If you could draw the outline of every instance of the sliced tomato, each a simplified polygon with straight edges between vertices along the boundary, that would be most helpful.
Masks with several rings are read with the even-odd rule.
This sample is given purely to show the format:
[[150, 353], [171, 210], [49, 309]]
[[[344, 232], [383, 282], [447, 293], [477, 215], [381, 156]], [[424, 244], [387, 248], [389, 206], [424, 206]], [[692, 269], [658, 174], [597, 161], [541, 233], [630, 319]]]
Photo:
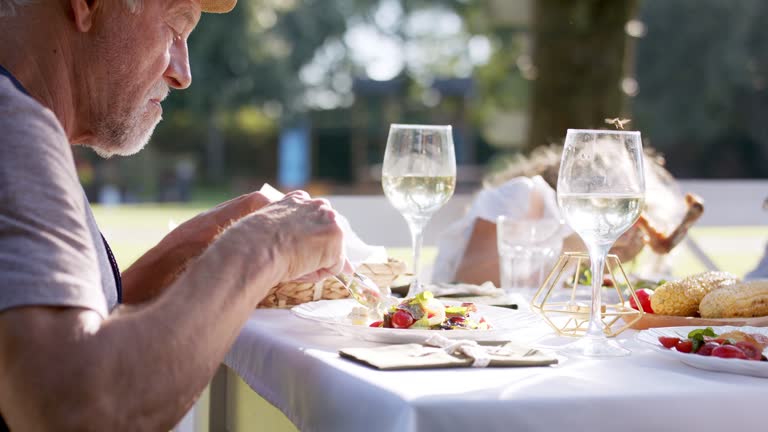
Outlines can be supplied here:
[[658, 338], [660, 343], [666, 348], [670, 349], [674, 347], [680, 342], [680, 338], [676, 337], [673, 337], [661, 336]]
[[693, 344], [691, 340], [682, 340], [675, 345], [675, 349], [680, 352], [685, 353], [690, 353], [692, 350], [692, 346]]

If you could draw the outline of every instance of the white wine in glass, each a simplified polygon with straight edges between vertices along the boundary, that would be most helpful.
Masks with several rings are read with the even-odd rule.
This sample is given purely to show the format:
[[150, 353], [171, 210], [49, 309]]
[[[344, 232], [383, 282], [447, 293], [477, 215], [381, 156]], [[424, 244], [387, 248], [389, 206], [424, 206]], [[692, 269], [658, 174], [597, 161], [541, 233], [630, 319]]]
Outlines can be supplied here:
[[592, 298], [588, 328], [584, 337], [564, 348], [567, 353], [592, 357], [611, 357], [628, 355], [630, 352], [605, 336], [602, 319], [602, 283], [606, 255], [617, 239], [637, 221], [644, 206], [645, 187], [641, 133], [634, 131], [582, 130], [569, 129], [566, 137], [558, 179], [557, 191], [558, 203], [565, 220], [584, 242], [589, 252], [592, 276]]
[[434, 213], [442, 207], [453, 195], [456, 181], [456, 166], [451, 126], [413, 125], [391, 124], [389, 132], [382, 169], [382, 186], [385, 194], [392, 205], [403, 215], [411, 231], [413, 250], [413, 269], [414, 276], [408, 291], [408, 296], [413, 296], [424, 290], [418, 278], [423, 231]]

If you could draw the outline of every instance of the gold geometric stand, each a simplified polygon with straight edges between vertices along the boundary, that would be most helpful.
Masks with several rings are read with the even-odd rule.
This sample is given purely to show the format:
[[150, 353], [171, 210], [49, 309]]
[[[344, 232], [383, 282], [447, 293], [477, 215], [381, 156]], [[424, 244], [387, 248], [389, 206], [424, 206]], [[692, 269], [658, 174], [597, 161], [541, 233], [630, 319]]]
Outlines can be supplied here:
[[[531, 301], [532, 307], [539, 312], [548, 324], [561, 336], [581, 336], [585, 334], [589, 323], [591, 306], [589, 301], [577, 301], [576, 296], [582, 264], [588, 265], [589, 257], [586, 253], [564, 252]], [[631, 308], [623, 289], [634, 299], [636, 305], [641, 305], [617, 255], [609, 254], [605, 259], [609, 277], [618, 296], [620, 303], [610, 304], [603, 303], [601, 316], [606, 336], [611, 337], [618, 335], [638, 321], [643, 317], [644, 311]], [[575, 264], [575, 272], [572, 280], [566, 270]], [[558, 300], [552, 299], [554, 293]], [[570, 284], [570, 296], [567, 290]]]

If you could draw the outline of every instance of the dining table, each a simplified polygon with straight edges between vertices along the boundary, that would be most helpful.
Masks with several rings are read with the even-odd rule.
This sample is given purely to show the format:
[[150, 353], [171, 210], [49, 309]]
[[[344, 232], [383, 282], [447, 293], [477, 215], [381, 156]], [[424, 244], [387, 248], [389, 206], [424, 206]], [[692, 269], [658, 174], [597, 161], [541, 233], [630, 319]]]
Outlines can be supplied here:
[[559, 359], [556, 365], [532, 367], [477, 367], [407, 370], [381, 370], [340, 357], [340, 349], [383, 346], [388, 344], [340, 333], [331, 326], [301, 317], [287, 309], [258, 309], [251, 315], [225, 359], [225, 364], [255, 392], [279, 410], [301, 431], [439, 432], [456, 431], [565, 431], [616, 432], [641, 431], [768, 431], [768, 378], [710, 371], [692, 367], [638, 339], [639, 331], [628, 329], [615, 338], [632, 352], [630, 356], [604, 359], [569, 357], [559, 354], [559, 347], [574, 339], [560, 336], [542, 321], [526, 329], [510, 333], [509, 339], [553, 353]]

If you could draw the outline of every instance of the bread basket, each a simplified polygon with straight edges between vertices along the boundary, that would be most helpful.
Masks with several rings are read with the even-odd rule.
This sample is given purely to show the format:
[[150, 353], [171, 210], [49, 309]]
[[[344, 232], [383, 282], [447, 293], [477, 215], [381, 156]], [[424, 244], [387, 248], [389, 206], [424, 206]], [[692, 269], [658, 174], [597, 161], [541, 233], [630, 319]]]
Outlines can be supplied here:
[[[315, 283], [286, 282], [273, 287], [259, 305], [258, 308], [289, 308], [306, 302], [329, 299], [340, 299], [349, 297], [349, 293], [341, 283], [334, 278], [328, 278], [322, 281]], [[406, 264], [402, 261], [390, 258], [386, 263], [365, 263], [358, 266], [356, 271], [370, 278], [378, 287], [389, 287], [395, 279], [406, 272]]]

